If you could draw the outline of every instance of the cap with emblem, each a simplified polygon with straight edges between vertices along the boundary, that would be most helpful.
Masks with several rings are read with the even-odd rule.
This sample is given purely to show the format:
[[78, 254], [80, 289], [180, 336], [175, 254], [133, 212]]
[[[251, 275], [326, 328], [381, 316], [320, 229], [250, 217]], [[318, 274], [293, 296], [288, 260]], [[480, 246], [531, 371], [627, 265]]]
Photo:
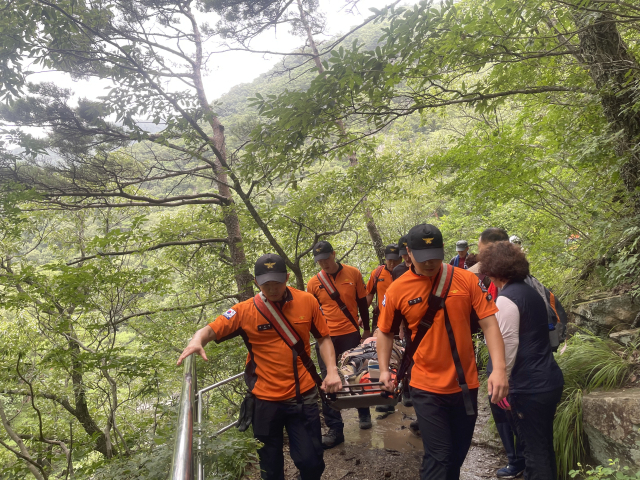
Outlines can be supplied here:
[[459, 252], [466, 250], [468, 248], [469, 248], [468, 242], [465, 240], [458, 240], [460, 241], [456, 242], [456, 251]]
[[330, 257], [332, 252], [334, 251], [332, 246], [329, 242], [325, 241], [321, 241], [314, 245], [313, 250], [314, 260], [316, 261], [326, 259]]
[[278, 255], [269, 253], [262, 256], [256, 261], [254, 269], [255, 277], [256, 281], [259, 286], [267, 282], [272, 281], [282, 283], [286, 283], [287, 279], [287, 273], [285, 261]]
[[411, 251], [416, 262], [424, 262], [428, 260], [433, 260], [437, 259], [444, 260], [444, 247], [442, 234], [438, 228], [430, 224], [421, 224], [412, 228], [407, 235], [407, 243]]
[[399, 250], [399, 254], [402, 255], [407, 255], [407, 249], [406, 251], [407, 241], [407, 236], [405, 235], [400, 238], [398, 242]]
[[390, 244], [385, 247], [385, 259], [390, 260], [396, 260], [400, 258], [399, 252], [399, 248], [397, 244]]

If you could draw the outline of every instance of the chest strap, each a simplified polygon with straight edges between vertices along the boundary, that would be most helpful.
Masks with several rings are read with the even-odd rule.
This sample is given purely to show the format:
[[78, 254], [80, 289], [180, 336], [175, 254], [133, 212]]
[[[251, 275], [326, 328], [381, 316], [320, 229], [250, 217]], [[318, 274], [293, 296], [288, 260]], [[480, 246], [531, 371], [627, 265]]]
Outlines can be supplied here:
[[324, 270], [320, 270], [320, 272], [316, 275], [321, 284], [329, 295], [332, 300], [337, 304], [339, 308], [345, 316], [353, 325], [358, 333], [360, 331], [358, 323], [354, 318], [349, 310], [345, 304], [342, 300], [338, 291], [330, 277]]

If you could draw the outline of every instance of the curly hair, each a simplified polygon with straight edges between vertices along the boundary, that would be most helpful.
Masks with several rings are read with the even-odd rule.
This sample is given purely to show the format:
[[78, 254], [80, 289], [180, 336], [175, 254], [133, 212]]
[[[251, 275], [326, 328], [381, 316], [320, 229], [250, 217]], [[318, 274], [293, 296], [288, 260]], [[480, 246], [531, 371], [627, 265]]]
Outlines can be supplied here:
[[529, 274], [529, 264], [524, 253], [519, 246], [511, 243], [508, 240], [491, 243], [478, 254], [478, 260], [480, 263], [480, 273], [490, 277], [510, 281], [523, 281]]

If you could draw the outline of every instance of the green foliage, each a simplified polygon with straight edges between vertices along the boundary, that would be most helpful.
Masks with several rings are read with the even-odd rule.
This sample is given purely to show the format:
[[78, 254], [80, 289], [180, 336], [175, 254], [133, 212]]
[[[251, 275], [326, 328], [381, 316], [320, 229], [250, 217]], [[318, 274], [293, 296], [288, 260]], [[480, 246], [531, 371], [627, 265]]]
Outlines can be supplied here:
[[246, 477], [245, 475], [250, 468], [257, 467], [258, 461], [258, 457], [256, 451], [261, 444], [251, 436], [250, 432], [239, 433], [235, 429], [217, 437], [208, 435], [203, 432], [203, 457], [205, 460], [204, 466], [207, 478], [223, 480], [239, 480]]
[[476, 361], [477, 367], [479, 371], [486, 370], [490, 357], [488, 348], [484, 340], [483, 336], [478, 334], [474, 336], [474, 344], [476, 355]]
[[[160, 478], [166, 473], [180, 376], [174, 360], [192, 333], [235, 303], [238, 289], [234, 276], [262, 253], [282, 248], [299, 288], [318, 270], [308, 251], [319, 238], [330, 239], [342, 259], [368, 273], [377, 263], [365, 223], [371, 214], [385, 243], [395, 242], [415, 224], [428, 221], [442, 228], [449, 258], [459, 238], [474, 243], [483, 228], [496, 225], [521, 238], [534, 274], [569, 304], [574, 299], [625, 284], [638, 291], [640, 231], [620, 175], [627, 157], [618, 155], [620, 132], [611, 132], [590, 73], [573, 56], [578, 48], [572, 9], [559, 3], [497, 0], [425, 1], [410, 7], [390, 8], [321, 58], [326, 72], [320, 75], [297, 55], [250, 84], [237, 86], [212, 106], [225, 124], [229, 164], [214, 169], [210, 144], [212, 114], [194, 91], [163, 91], [166, 78], [192, 63], [191, 53], [174, 52], [158, 60], [152, 36], [170, 31], [180, 46], [193, 37], [182, 3], [77, 4], [74, 0], [54, 3], [1, 1], [0, 34], [6, 40], [0, 79], [1, 116], [5, 125], [53, 125], [50, 137], [40, 140], [12, 127], [3, 131], [22, 151], [7, 151], [8, 142], [0, 145], [0, 335], [10, 348], [0, 349], [1, 398], [29, 452], [48, 458], [51, 477], [62, 477], [68, 461], [59, 447], [46, 451], [34, 437], [42, 427], [45, 437], [74, 444], [72, 461], [79, 478]], [[566, 474], [583, 458], [582, 395], [593, 389], [621, 386], [636, 360], [633, 352], [581, 333], [557, 357], [567, 384], [555, 423], [560, 472]], [[217, 438], [203, 431], [209, 471], [217, 478], [240, 478], [255, 460], [255, 441], [234, 431]], [[210, 0], [196, 7], [224, 15], [220, 26], [201, 25], [203, 34], [235, 35], [246, 21], [250, 35], [289, 3]], [[26, 57], [43, 67], [113, 80], [114, 88], [100, 101], [71, 102], [73, 93], [50, 84], [27, 84]], [[209, 363], [198, 362], [198, 381], [204, 385], [240, 372], [247, 353], [240, 339], [207, 348]], [[208, 430], [234, 417], [245, 387], [239, 381], [210, 394], [204, 403]], [[633, 8], [605, 2], [610, 13], [627, 19], [616, 25], [634, 56], [639, 51]], [[237, 215], [248, 264], [235, 264], [230, 246], [229, 211]], [[2, 449], [2, 474], [16, 479], [28, 475], [24, 462]], [[219, 203], [216, 175], [222, 170], [233, 193]], [[141, 129], [134, 119], [142, 117], [164, 127], [153, 135]], [[159, 30], [141, 32], [135, 20], [153, 18]], [[31, 386], [43, 422], [25, 399]], [[487, 347], [477, 342], [479, 367], [486, 365]], [[196, 77], [187, 67], [185, 86]], [[570, 50], [558, 33], [569, 33]], [[636, 87], [632, 71], [627, 86]]]
[[[607, 285], [614, 286], [628, 282], [632, 279], [640, 278], [640, 226], [632, 225], [622, 233], [618, 241], [618, 247], [612, 259], [608, 264], [603, 276]], [[630, 294], [636, 296], [640, 295], [640, 283], [636, 283], [630, 290]]]
[[563, 478], [580, 462], [584, 462], [586, 451], [586, 441], [582, 423], [582, 396], [597, 388], [607, 390], [619, 387], [626, 381], [637, 361], [633, 355], [638, 345], [632, 345], [624, 349], [610, 340], [606, 340], [587, 333], [576, 333], [556, 355], [556, 360], [563, 372], [565, 384], [562, 400], [558, 406], [554, 426], [554, 447], [557, 458], [559, 475]]
[[609, 462], [607, 466], [600, 465], [595, 467], [584, 466], [578, 462], [579, 470], [571, 470], [569, 473], [572, 479], [577, 477], [586, 480], [631, 480], [640, 478], [640, 471], [633, 473], [633, 470], [626, 466], [620, 466], [618, 459], [609, 460]]

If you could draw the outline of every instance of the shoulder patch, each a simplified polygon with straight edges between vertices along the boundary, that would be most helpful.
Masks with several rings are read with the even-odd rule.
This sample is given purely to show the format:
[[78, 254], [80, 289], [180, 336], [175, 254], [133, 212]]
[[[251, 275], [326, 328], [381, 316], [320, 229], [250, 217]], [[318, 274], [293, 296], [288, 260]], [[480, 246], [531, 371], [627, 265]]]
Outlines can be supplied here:
[[382, 305], [383, 307], [386, 306], [386, 293], [383, 298]]
[[485, 286], [483, 281], [481, 280], [479, 280], [478, 284], [484, 293], [486, 293], [488, 291], [486, 286]]
[[237, 313], [234, 309], [228, 309], [223, 315], [225, 318], [230, 319]]

